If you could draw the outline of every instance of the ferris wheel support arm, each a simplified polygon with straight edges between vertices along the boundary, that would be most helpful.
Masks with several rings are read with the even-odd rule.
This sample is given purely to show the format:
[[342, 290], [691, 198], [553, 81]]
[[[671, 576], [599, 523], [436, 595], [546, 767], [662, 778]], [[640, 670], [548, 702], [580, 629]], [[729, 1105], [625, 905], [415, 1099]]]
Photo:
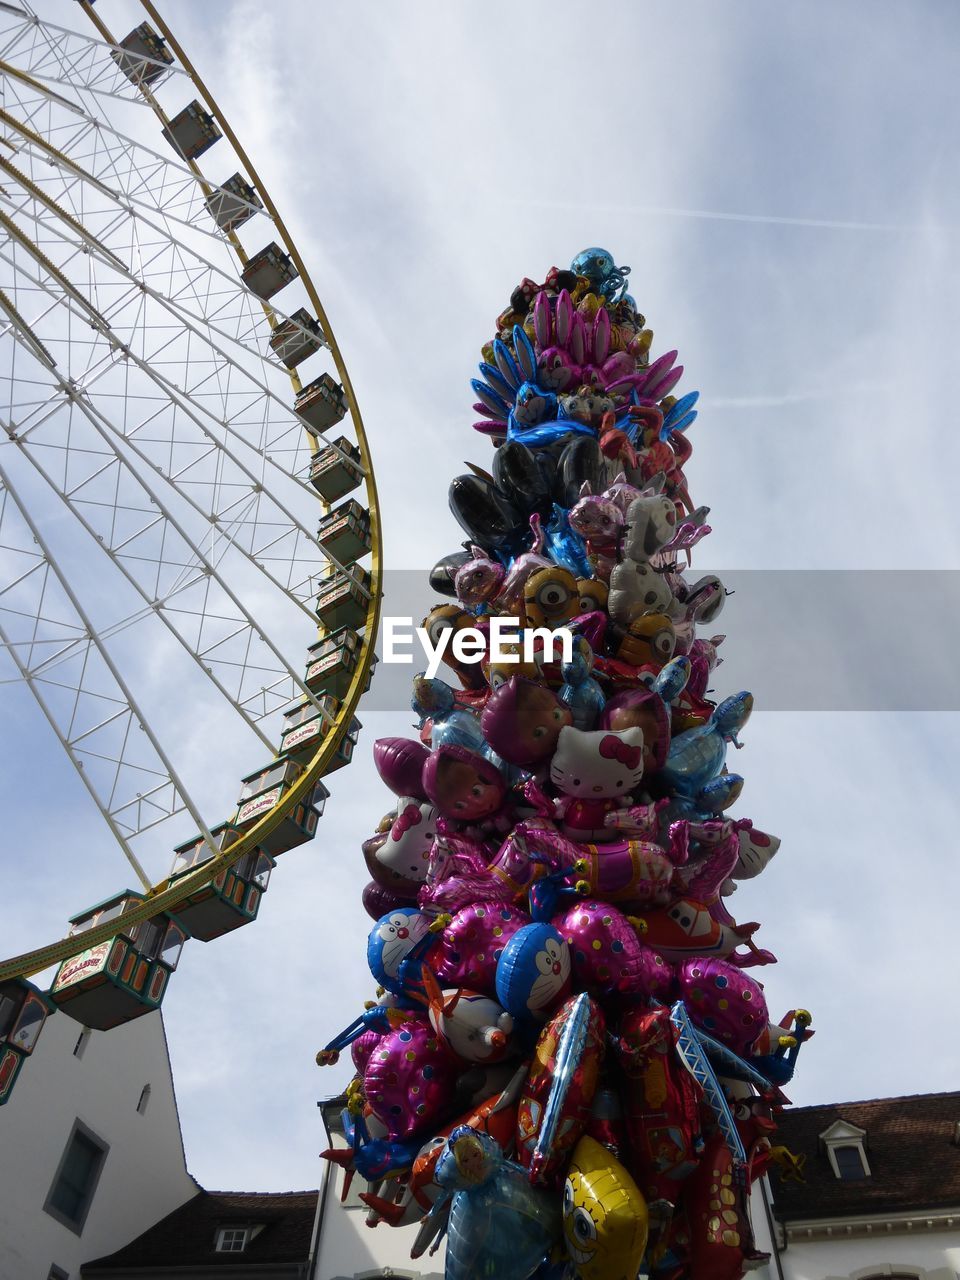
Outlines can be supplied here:
[[[94, 647], [122, 693], [140, 728], [145, 734], [191, 816], [197, 823], [206, 840], [215, 848], [213, 838], [172, 763], [167, 756], [133, 695], [106, 649], [99, 640], [96, 630], [71, 586], [68, 579], [18, 494], [5, 470], [0, 465], [0, 483], [10, 496], [50, 568], [85, 629], [85, 638]], [[151, 883], [108, 812], [100, 801], [84, 773], [83, 767], [69, 743], [59, 731], [44, 700], [37, 690], [31, 673], [23, 666], [15, 649], [4, 636], [4, 644], [26, 679], [74, 764], [121, 844], [134, 870], [149, 890]]]
[[[274, 745], [208, 667], [203, 666], [202, 655], [195, 653], [160, 607], [194, 581], [183, 584], [160, 600], [152, 600], [143, 587], [117, 556], [101, 543], [96, 531], [76, 505], [28, 449], [17, 439], [15, 430], [11, 425], [3, 423], [7, 433], [15, 443], [21, 444], [21, 452], [51, 489], [67, 507], [86, 531], [109, 557], [114, 565], [193, 660], [203, 667], [205, 676], [238, 712], [268, 750], [274, 752]], [[63, 391], [70, 397], [108, 446], [113, 448], [109, 438], [100, 424], [98, 412], [62, 378], [55, 369], [49, 369]], [[171, 524], [202, 563], [197, 566], [202, 572], [204, 558], [194, 544], [179, 528], [174, 518], [170, 515]], [[153, 496], [150, 489], [139, 478], [138, 481], [157, 506], [162, 515], [167, 515], [167, 508]], [[236, 605], [236, 600], [211, 566], [209, 573], [225, 590]], [[253, 621], [242, 607], [238, 606], [255, 634], [261, 635]], [[297, 681], [301, 679], [283, 662], [286, 672]], [[128, 464], [114, 452], [121, 466]]]

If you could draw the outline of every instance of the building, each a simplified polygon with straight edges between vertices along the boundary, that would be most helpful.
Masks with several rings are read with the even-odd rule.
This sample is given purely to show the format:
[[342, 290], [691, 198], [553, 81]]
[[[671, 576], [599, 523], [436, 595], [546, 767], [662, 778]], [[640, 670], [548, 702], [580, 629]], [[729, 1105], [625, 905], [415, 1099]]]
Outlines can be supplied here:
[[781, 1165], [753, 1199], [753, 1217], [761, 1248], [770, 1249], [773, 1255], [765, 1273], [773, 1280], [956, 1280], [960, 1272], [960, 1091], [786, 1109], [777, 1138], [796, 1158], [791, 1168]]
[[158, 1011], [104, 1033], [86, 1029], [65, 1014], [50, 1017], [6, 1104], [0, 1110], [0, 1148], [4, 1173], [0, 1198], [0, 1280], [77, 1280], [82, 1260], [113, 1251], [196, 1194], [199, 1188], [187, 1171], [163, 1025]]
[[[356, 1178], [344, 1197], [345, 1172], [338, 1165], [325, 1161], [317, 1221], [316, 1280], [374, 1280], [378, 1277], [421, 1277], [425, 1280], [443, 1280], [444, 1250], [442, 1245], [435, 1255], [411, 1259], [410, 1251], [420, 1229], [417, 1224], [405, 1226], [369, 1225], [370, 1212], [358, 1195], [368, 1184]], [[328, 1147], [346, 1147], [341, 1116], [345, 1098], [339, 1097], [319, 1104]]]
[[300, 1280], [313, 1275], [311, 1250], [318, 1202], [318, 1191], [276, 1194], [200, 1192], [124, 1247], [110, 1255], [82, 1265], [81, 1280], [129, 1280], [170, 1275], [185, 1280], [215, 1275], [220, 1280], [238, 1280], [255, 1275], [259, 1280]]

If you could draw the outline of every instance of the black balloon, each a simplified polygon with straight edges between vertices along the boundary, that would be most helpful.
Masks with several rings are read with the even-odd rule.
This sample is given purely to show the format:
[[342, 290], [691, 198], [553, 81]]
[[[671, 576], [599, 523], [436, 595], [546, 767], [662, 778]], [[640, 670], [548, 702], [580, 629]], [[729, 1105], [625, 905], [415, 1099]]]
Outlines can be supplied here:
[[592, 437], [578, 436], [564, 448], [559, 460], [554, 490], [556, 501], [565, 508], [570, 508], [578, 501], [583, 482], [589, 482], [594, 493], [599, 493], [605, 488], [604, 475], [604, 458], [597, 440]]
[[522, 546], [529, 527], [528, 518], [509, 502], [492, 483], [475, 475], [459, 475], [451, 482], [448, 495], [450, 508], [457, 521], [474, 542], [489, 552], [499, 550], [513, 553]]
[[495, 452], [492, 472], [498, 487], [502, 492], [517, 508], [529, 513], [535, 511], [545, 514], [549, 511], [551, 503], [552, 468], [544, 465], [545, 461], [539, 454], [517, 441], [508, 441]]
[[464, 550], [448, 553], [438, 561], [430, 572], [429, 581], [432, 590], [438, 593], [452, 598], [456, 598], [455, 579], [456, 570], [473, 558], [471, 552]]

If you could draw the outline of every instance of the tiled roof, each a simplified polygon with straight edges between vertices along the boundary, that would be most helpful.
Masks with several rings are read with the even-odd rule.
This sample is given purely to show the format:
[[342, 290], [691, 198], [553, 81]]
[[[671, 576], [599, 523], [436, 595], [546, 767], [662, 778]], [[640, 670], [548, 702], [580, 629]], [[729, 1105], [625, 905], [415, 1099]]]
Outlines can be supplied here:
[[[776, 1215], [781, 1221], [889, 1213], [960, 1206], [960, 1148], [954, 1139], [960, 1116], [960, 1091], [785, 1109], [779, 1121], [778, 1141], [796, 1155], [805, 1155], [804, 1183], [779, 1179], [776, 1169], [771, 1173]], [[872, 1176], [859, 1180], [845, 1182], [836, 1177], [817, 1138], [839, 1119], [865, 1130], [864, 1147]]]
[[[84, 1276], [123, 1269], [163, 1266], [236, 1266], [241, 1262], [255, 1264], [305, 1261], [308, 1257], [318, 1196], [318, 1191], [282, 1193], [239, 1193], [201, 1191], [196, 1195], [114, 1254], [84, 1264], [80, 1273]], [[241, 1253], [217, 1253], [214, 1247], [219, 1227], [257, 1224], [265, 1226]]]

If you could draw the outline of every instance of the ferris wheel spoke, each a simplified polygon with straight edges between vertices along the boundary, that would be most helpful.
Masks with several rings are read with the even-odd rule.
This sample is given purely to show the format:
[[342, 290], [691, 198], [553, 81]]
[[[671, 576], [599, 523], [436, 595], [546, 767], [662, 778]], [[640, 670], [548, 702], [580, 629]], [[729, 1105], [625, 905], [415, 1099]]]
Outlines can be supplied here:
[[[5, 469], [0, 469], [0, 642], [34, 696], [141, 881], [148, 888], [151, 883], [128, 842], [147, 827], [141, 823], [150, 817], [150, 826], [186, 808], [208, 838], [210, 832], [71, 585], [67, 574], [31, 517]], [[50, 646], [58, 648], [51, 661]]]
[[[342, 565], [320, 547], [313, 533], [299, 520], [288, 506], [272, 497], [271, 506], [288, 529], [289, 556], [283, 558], [287, 568], [284, 581], [274, 575], [265, 552], [276, 544], [269, 522], [267, 542], [257, 540], [258, 522], [247, 522], [235, 544], [257, 569], [292, 595], [304, 612], [309, 612], [305, 601], [318, 588], [320, 577], [330, 563], [339, 569]], [[263, 496], [263, 475], [255, 473], [200, 421], [199, 412], [209, 414], [209, 409], [169, 385], [156, 369], [153, 360], [145, 361], [128, 350], [127, 355], [148, 379], [164, 390], [174, 408], [168, 419], [171, 434], [164, 441], [164, 453], [173, 450], [173, 431], [188, 419], [202, 431], [206, 449], [217, 449], [221, 461], [227, 460], [231, 466], [234, 487]], [[135, 430], [119, 432], [130, 449], [154, 470], [172, 480], [171, 469], [158, 459], [156, 450], [146, 451], [141, 448]], [[178, 491], [205, 519], [220, 523], [223, 514], [214, 504], [201, 507], [187, 491], [182, 469], [176, 477]], [[113, 348], [123, 348], [123, 342], [112, 331], [98, 311], [84, 307], [91, 322], [100, 326]], [[50, 426], [47, 418], [40, 423], [21, 425], [18, 434], [22, 441], [36, 440], [41, 426]], [[201, 452], [191, 460], [197, 482], [206, 487], [210, 482], [200, 465], [206, 460]], [[108, 432], [117, 432], [111, 414], [103, 414], [100, 421]], [[76, 291], [57, 270], [55, 278], [76, 299]], [[80, 388], [89, 396], [94, 379], [84, 377]], [[113, 359], [105, 359], [101, 367], [101, 373], [112, 372]], [[58, 429], [55, 425], [49, 446], [58, 447]], [[150, 430], [157, 433], [159, 418], [154, 414]], [[263, 438], [254, 442], [254, 447], [266, 448]], [[96, 476], [84, 475], [85, 484]], [[230, 530], [229, 522], [220, 531]]]
[[[102, 40], [50, 23], [39, 24], [22, 11], [5, 7], [0, 10], [0, 57], [17, 59], [20, 64], [35, 77], [139, 105], [148, 105], [138, 86], [148, 77], [153, 88], [168, 77], [189, 78], [183, 68], [142, 54], [133, 54], [121, 46], [104, 44]], [[138, 79], [127, 72], [136, 72], [143, 66]]]

